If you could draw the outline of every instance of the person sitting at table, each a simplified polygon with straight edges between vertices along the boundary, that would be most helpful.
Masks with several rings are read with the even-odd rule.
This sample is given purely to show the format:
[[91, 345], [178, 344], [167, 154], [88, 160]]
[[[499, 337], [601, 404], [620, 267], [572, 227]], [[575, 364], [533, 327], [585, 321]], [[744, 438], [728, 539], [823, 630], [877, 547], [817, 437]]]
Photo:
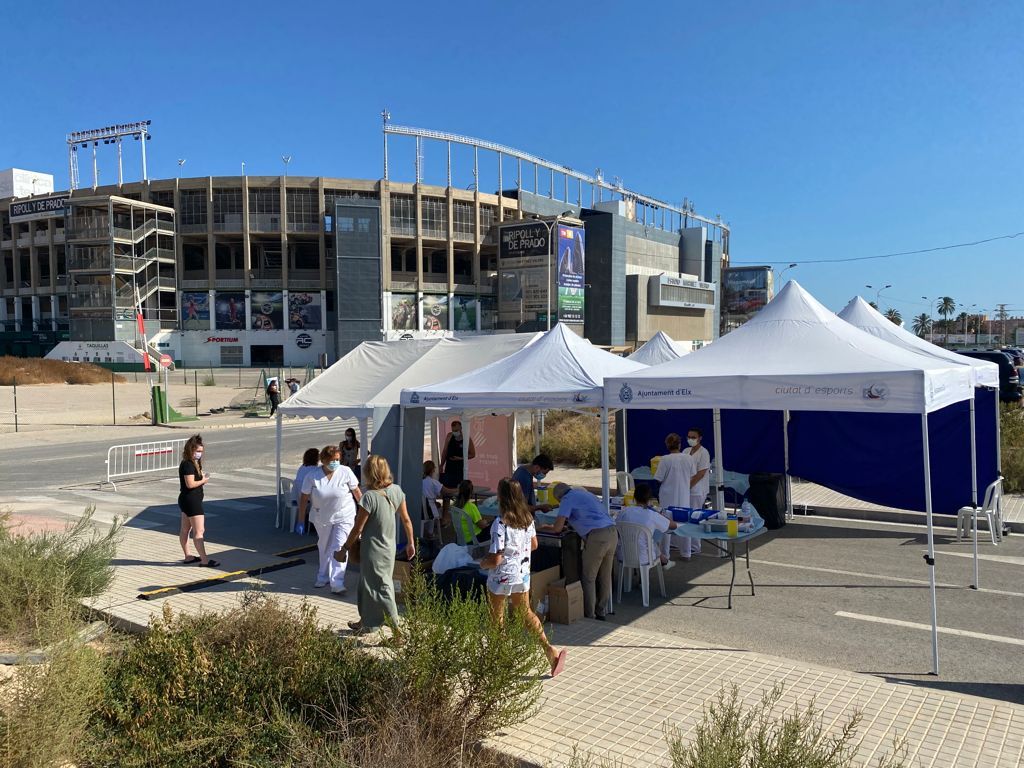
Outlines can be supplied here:
[[512, 475], [512, 479], [520, 484], [526, 502], [531, 512], [542, 511], [550, 511], [551, 506], [547, 504], [538, 504], [534, 487], [534, 480], [541, 481], [547, 473], [553, 470], [553, 461], [545, 454], [539, 454], [528, 464], [520, 465]]
[[[650, 505], [652, 493], [649, 485], [642, 483], [637, 485], [634, 491], [635, 505], [623, 508], [616, 517], [616, 524], [623, 523], [629, 523], [642, 526], [651, 532], [656, 553], [660, 552], [659, 545], [662, 540], [670, 537], [669, 531], [677, 528], [677, 523], [673, 520], [667, 519]], [[640, 539], [639, 544], [639, 561], [641, 565], [647, 565], [651, 562], [647, 547], [646, 539]], [[618, 559], [622, 561], [621, 540], [616, 552]], [[662, 566], [666, 564], [667, 558], [661, 557]]]
[[[690, 507], [690, 482], [694, 474], [694, 457], [681, 451], [683, 443], [682, 438], [674, 432], [665, 438], [665, 446], [668, 450], [668, 455], [661, 457], [661, 461], [658, 465], [658, 471], [654, 473], [654, 479], [661, 483], [661, 488], [658, 492], [658, 499], [661, 503], [661, 513], [671, 519], [672, 513], [668, 511], [669, 507]], [[667, 569], [673, 567], [671, 546], [673, 538], [681, 539], [678, 544], [684, 560], [689, 560], [692, 543], [689, 537], [667, 536], [661, 541], [661, 560]]]
[[436, 464], [428, 459], [423, 465], [422, 493], [425, 505], [424, 536], [435, 536], [435, 528], [438, 536], [440, 536], [441, 526], [441, 511], [437, 504], [437, 498], [456, 493], [456, 489], [444, 487], [437, 477], [438, 473]]
[[584, 542], [581, 579], [584, 596], [584, 616], [604, 621], [612, 586], [612, 572], [618, 538], [615, 522], [606, 511], [603, 503], [594, 495], [582, 488], [571, 488], [563, 483], [557, 483], [552, 491], [559, 502], [558, 515], [553, 524], [541, 526], [537, 530], [560, 533], [567, 521]]
[[490, 528], [495, 518], [482, 516], [477, 505], [473, 500], [474, 488], [472, 481], [467, 479], [460, 483], [454, 506], [461, 509], [465, 515], [460, 520], [465, 542], [470, 543], [475, 540], [479, 543], [490, 542]]

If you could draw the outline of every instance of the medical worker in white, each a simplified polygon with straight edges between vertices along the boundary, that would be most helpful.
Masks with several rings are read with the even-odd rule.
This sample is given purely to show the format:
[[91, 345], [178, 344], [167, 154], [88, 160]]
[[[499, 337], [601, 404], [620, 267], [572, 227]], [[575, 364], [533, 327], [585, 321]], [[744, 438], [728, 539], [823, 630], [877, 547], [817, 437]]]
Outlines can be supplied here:
[[[702, 444], [702, 431], [698, 428], [689, 428], [687, 435], [687, 448], [682, 452], [690, 456], [694, 464], [694, 474], [690, 481], [690, 502], [688, 506], [694, 509], [702, 509], [710, 489], [710, 454]], [[696, 554], [701, 551], [701, 544], [700, 539], [691, 539], [690, 555]]]
[[319, 568], [314, 587], [321, 588], [329, 585], [333, 594], [345, 595], [345, 562], [338, 562], [333, 556], [342, 546], [349, 536], [355, 521], [356, 507], [362, 496], [357, 479], [350, 468], [341, 464], [341, 452], [338, 446], [332, 445], [324, 448], [320, 453], [321, 471], [312, 473], [305, 478], [300, 498], [300, 518], [305, 518], [307, 509], [311, 505], [308, 518], [315, 526], [318, 534]]
[[[660, 542], [672, 535], [668, 532], [676, 529], [678, 524], [672, 520], [668, 520], [651, 506], [651, 487], [643, 482], [635, 487], [635, 505], [622, 508], [616, 518], [617, 527], [623, 523], [628, 523], [641, 526], [651, 532], [655, 550], [657, 554]], [[642, 566], [651, 564], [651, 555], [647, 550], [647, 539], [640, 539], [638, 547], [639, 562]], [[619, 544], [617, 550], [618, 561], [622, 562], [622, 536], [620, 531]]]
[[[661, 457], [654, 479], [660, 482], [659, 498], [662, 514], [671, 520], [671, 514], [667, 508], [671, 506], [682, 507], [689, 507], [691, 498], [691, 481], [695, 473], [693, 456], [681, 451], [682, 440], [678, 434], [672, 432], [664, 440], [669, 453]], [[670, 549], [673, 537], [677, 539], [677, 544], [684, 558], [689, 560], [692, 543], [689, 537], [666, 536], [660, 543], [662, 564], [666, 569], [673, 567], [670, 557]]]

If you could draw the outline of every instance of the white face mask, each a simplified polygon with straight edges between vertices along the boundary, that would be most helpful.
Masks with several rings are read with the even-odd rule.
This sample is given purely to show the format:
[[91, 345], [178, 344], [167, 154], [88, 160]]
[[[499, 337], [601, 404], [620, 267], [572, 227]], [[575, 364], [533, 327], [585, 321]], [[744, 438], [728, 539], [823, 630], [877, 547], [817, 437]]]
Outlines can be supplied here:
[[693, 438], [689, 438], [688, 437], [687, 442], [690, 447], [694, 447], [698, 445], [699, 441], [698, 439]]
[[200, 461], [202, 459], [203, 455], [203, 451], [199, 450], [201, 451], [195, 451], [194, 453], [194, 457], [196, 461]]
[[452, 434], [455, 438], [460, 439], [461, 439], [462, 435], [462, 433], [461, 429], [459, 430], [453, 430]]

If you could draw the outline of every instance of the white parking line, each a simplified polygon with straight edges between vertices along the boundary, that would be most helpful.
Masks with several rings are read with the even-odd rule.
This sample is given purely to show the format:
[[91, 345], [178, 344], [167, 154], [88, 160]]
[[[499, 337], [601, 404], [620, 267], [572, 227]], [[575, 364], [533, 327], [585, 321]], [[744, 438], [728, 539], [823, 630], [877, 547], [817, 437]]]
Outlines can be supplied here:
[[[983, 633], [944, 627], [937, 627], [938, 633], [1008, 644], [1024, 646], [1024, 639]], [[838, 611], [834, 615], [840, 617], [921, 630], [931, 631], [931, 625], [881, 617]]]
[[[978, 558], [980, 560], [1013, 565], [1024, 565], [1024, 557], [984, 554], [979, 553]], [[937, 550], [935, 554], [943, 556], [949, 556], [973, 559], [973, 553], [965, 552], [955, 552], [943, 550]]]
[[[780, 562], [763, 560], [751, 558], [751, 564], [793, 569], [835, 575], [872, 579], [923, 586], [930, 586], [929, 580], [893, 576], [875, 573], [868, 573]], [[981, 588], [978, 592], [1016, 597], [1024, 597], [1024, 593], [1004, 590]], [[936, 582], [936, 587], [945, 588], [966, 589], [968, 585], [940, 582]]]

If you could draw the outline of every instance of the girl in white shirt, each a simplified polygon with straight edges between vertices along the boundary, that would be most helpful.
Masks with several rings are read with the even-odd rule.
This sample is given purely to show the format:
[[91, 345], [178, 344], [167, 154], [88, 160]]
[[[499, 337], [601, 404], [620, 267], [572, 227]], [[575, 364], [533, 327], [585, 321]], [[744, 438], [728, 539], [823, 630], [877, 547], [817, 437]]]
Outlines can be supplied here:
[[[671, 519], [671, 513], [666, 509], [670, 506], [683, 507], [690, 507], [690, 494], [691, 480], [695, 472], [693, 457], [681, 451], [682, 440], [678, 434], [670, 433], [664, 441], [669, 453], [661, 458], [654, 479], [661, 483], [660, 490], [658, 495], [663, 515]], [[687, 537], [665, 537], [661, 542], [661, 558], [663, 566], [671, 569], [670, 551], [671, 539], [676, 538], [684, 559], [690, 559], [691, 539]]]
[[487, 591], [492, 616], [499, 624], [503, 623], [507, 602], [511, 603], [513, 609], [520, 612], [527, 627], [538, 636], [551, 666], [551, 676], [555, 677], [563, 670], [567, 654], [565, 650], [557, 651], [548, 641], [539, 618], [533, 613], [530, 603], [530, 569], [532, 553], [538, 546], [533, 518], [518, 482], [506, 477], [497, 484], [499, 517], [492, 526], [490, 551], [480, 562], [481, 568], [491, 571], [487, 581]]
[[304, 481], [300, 499], [299, 515], [304, 519], [310, 506], [309, 518], [316, 528], [318, 536], [319, 567], [314, 587], [330, 586], [332, 594], [345, 595], [345, 575], [346, 563], [337, 561], [333, 556], [347, 539], [355, 522], [356, 506], [362, 496], [357, 480], [351, 470], [340, 463], [341, 453], [338, 446], [331, 445], [324, 448], [320, 453], [321, 466], [318, 471], [307, 475]]
[[442, 524], [442, 512], [437, 503], [439, 497], [449, 496], [457, 494], [457, 489], [449, 488], [442, 485], [438, 478], [438, 471], [435, 462], [427, 460], [423, 465], [422, 492], [424, 502], [426, 506], [423, 528], [423, 536], [440, 536]]

